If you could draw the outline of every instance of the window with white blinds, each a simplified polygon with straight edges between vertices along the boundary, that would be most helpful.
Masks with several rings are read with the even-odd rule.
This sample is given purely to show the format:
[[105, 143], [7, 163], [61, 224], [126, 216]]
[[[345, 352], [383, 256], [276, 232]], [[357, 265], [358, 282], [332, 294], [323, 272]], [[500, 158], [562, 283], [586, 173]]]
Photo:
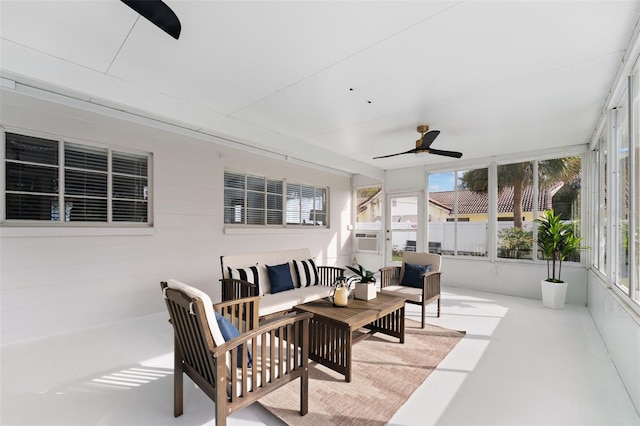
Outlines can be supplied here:
[[286, 226], [297, 225], [327, 227], [327, 216], [326, 212], [328, 188], [305, 185], [294, 183], [287, 183], [283, 180], [274, 179], [241, 173], [225, 171], [224, 180], [224, 224], [251, 225], [268, 225]]
[[286, 219], [288, 225], [319, 226], [326, 226], [326, 199], [327, 189], [325, 188], [310, 186], [301, 184], [287, 183], [287, 198]]
[[135, 154], [113, 150], [109, 148], [55, 140], [51, 140], [6, 132], [5, 137], [5, 220], [9, 222], [18, 221], [35, 221], [51, 223], [133, 223], [150, 224], [149, 178], [150, 154]]

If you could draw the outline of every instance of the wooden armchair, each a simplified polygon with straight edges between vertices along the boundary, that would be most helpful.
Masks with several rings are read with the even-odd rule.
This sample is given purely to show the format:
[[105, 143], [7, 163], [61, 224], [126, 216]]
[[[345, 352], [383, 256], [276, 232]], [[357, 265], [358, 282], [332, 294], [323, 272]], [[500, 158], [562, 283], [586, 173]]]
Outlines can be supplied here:
[[[259, 297], [252, 297], [213, 305], [207, 294], [195, 288], [174, 280], [161, 283], [175, 338], [174, 363], [174, 415], [178, 418], [183, 412], [183, 373], [190, 377], [215, 403], [216, 425], [225, 425], [227, 416], [259, 399], [266, 394], [296, 379], [300, 378], [300, 414], [305, 415], [308, 410], [308, 371], [309, 319], [313, 314], [289, 315], [259, 326], [257, 312]], [[225, 341], [222, 333], [227, 327], [216, 313], [223, 317], [238, 329], [240, 335]]]
[[[381, 292], [406, 298], [406, 303], [416, 304], [422, 306], [421, 325], [423, 329], [425, 325], [425, 306], [433, 301], [437, 301], [437, 316], [440, 317], [440, 305], [441, 287], [440, 283], [441, 273], [441, 255], [426, 253], [407, 252], [405, 251], [403, 255], [403, 262], [401, 266], [388, 266], [380, 269], [381, 277]], [[431, 265], [431, 270], [423, 275], [421, 285], [418, 282], [415, 287], [410, 286], [403, 282], [405, 275], [405, 264], [418, 265]]]

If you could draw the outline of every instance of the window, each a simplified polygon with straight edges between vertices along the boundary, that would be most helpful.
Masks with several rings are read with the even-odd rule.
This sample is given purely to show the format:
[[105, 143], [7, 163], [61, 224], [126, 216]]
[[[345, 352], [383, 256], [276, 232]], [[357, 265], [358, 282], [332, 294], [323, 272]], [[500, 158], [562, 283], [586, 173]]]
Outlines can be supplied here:
[[[428, 239], [429, 249], [446, 255], [488, 257], [494, 253], [496, 258], [534, 260], [535, 234], [534, 220], [547, 210], [554, 209], [567, 221], [573, 222], [578, 232], [580, 227], [581, 183], [581, 157], [564, 157], [497, 165], [493, 164], [487, 168], [431, 173], [428, 177], [428, 216], [429, 220]], [[495, 228], [495, 245], [489, 236]], [[579, 253], [568, 260], [580, 261]], [[490, 200], [495, 196], [495, 202]]]
[[[355, 196], [357, 205], [356, 206], [355, 230], [382, 230], [382, 210], [383, 208], [382, 185], [375, 185], [371, 186], [357, 188]], [[395, 198], [393, 201], [396, 202]]]
[[287, 183], [286, 216], [288, 226], [289, 225], [320, 226], [327, 226], [326, 210], [327, 200], [327, 189], [300, 184], [291, 184]]
[[629, 153], [628, 113], [626, 102], [622, 107], [617, 108], [615, 111], [616, 130], [615, 147], [616, 164], [614, 169], [616, 190], [617, 212], [617, 216], [614, 225], [616, 228], [616, 234], [615, 238], [616, 244], [615, 250], [616, 258], [616, 263], [614, 279], [614, 283], [620, 287], [625, 293], [629, 294], [629, 176], [630, 170]]
[[270, 179], [263, 177], [230, 172], [225, 172], [224, 179], [224, 221], [228, 224], [269, 225], [283, 225], [283, 181]]
[[544, 210], [547, 206], [539, 206], [535, 201], [535, 194], [533, 188], [533, 161], [498, 165], [497, 168], [497, 192], [498, 196], [497, 203], [497, 234], [498, 240], [497, 257], [501, 258], [524, 259], [533, 259], [533, 220], [540, 207]]
[[597, 145], [593, 153], [593, 181], [592, 224], [592, 260], [593, 266], [603, 274], [606, 274], [607, 252], [607, 213], [608, 213], [606, 192], [607, 184], [607, 148], [606, 141], [603, 129], [599, 136]]
[[428, 178], [429, 239], [428, 246], [430, 252], [462, 256], [487, 256], [487, 223], [489, 215], [487, 190], [488, 186], [488, 168], [470, 170], [435, 173], [430, 174]]
[[151, 154], [136, 154], [112, 150], [108, 148], [10, 133], [5, 133], [5, 218], [7, 222], [20, 221], [36, 221], [42, 223], [150, 223], [149, 186], [149, 170]]
[[[570, 156], [537, 161], [538, 185], [538, 218], [544, 211], [553, 209], [554, 213], [559, 214], [564, 223], [572, 225], [574, 234], [580, 237], [582, 170], [581, 158], [576, 156]], [[581, 258], [580, 250], [571, 254], [565, 261], [572, 262], [580, 262]], [[540, 251], [537, 258], [544, 259], [543, 255]]]
[[630, 288], [630, 297], [640, 306], [640, 69], [637, 64], [631, 80], [632, 90], [632, 109], [633, 113], [630, 117], [631, 122], [629, 126], [633, 128], [633, 140], [631, 140], [629, 182], [631, 185], [627, 191], [629, 194], [629, 210], [632, 216], [630, 223], [628, 238], [628, 247], [630, 270], [631, 270], [630, 277], [631, 281]]
[[628, 80], [615, 107], [610, 110], [593, 153], [592, 172], [594, 188], [590, 206], [594, 211], [592, 218], [592, 236], [591, 240], [593, 268], [599, 271], [606, 282], [617, 294], [627, 298], [636, 310], [640, 307], [640, 213], [638, 207], [640, 199], [640, 137], [638, 133], [640, 128], [640, 74], [637, 65]]
[[285, 183], [285, 181], [247, 174], [225, 171], [224, 178], [224, 224], [253, 225], [276, 225], [283, 226], [286, 218], [286, 225], [319, 226], [327, 227], [327, 197], [328, 189], [324, 188], [292, 183]]

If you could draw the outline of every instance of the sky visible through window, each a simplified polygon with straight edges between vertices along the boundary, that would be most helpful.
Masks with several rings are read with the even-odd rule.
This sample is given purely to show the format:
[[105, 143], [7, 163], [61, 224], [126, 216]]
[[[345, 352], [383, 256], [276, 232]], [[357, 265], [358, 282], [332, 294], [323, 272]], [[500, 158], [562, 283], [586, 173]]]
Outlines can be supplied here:
[[435, 173], [429, 175], [429, 184], [428, 191], [431, 192], [450, 191], [454, 190], [455, 176], [455, 172], [446, 172], [442, 173]]

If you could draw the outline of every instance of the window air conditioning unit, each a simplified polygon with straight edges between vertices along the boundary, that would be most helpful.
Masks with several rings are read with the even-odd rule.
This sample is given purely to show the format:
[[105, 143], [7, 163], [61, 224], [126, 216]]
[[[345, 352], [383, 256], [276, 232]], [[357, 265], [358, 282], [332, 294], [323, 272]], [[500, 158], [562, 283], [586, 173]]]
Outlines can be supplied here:
[[357, 252], [378, 253], [379, 249], [379, 233], [371, 233], [359, 232], [355, 234], [355, 251]]

